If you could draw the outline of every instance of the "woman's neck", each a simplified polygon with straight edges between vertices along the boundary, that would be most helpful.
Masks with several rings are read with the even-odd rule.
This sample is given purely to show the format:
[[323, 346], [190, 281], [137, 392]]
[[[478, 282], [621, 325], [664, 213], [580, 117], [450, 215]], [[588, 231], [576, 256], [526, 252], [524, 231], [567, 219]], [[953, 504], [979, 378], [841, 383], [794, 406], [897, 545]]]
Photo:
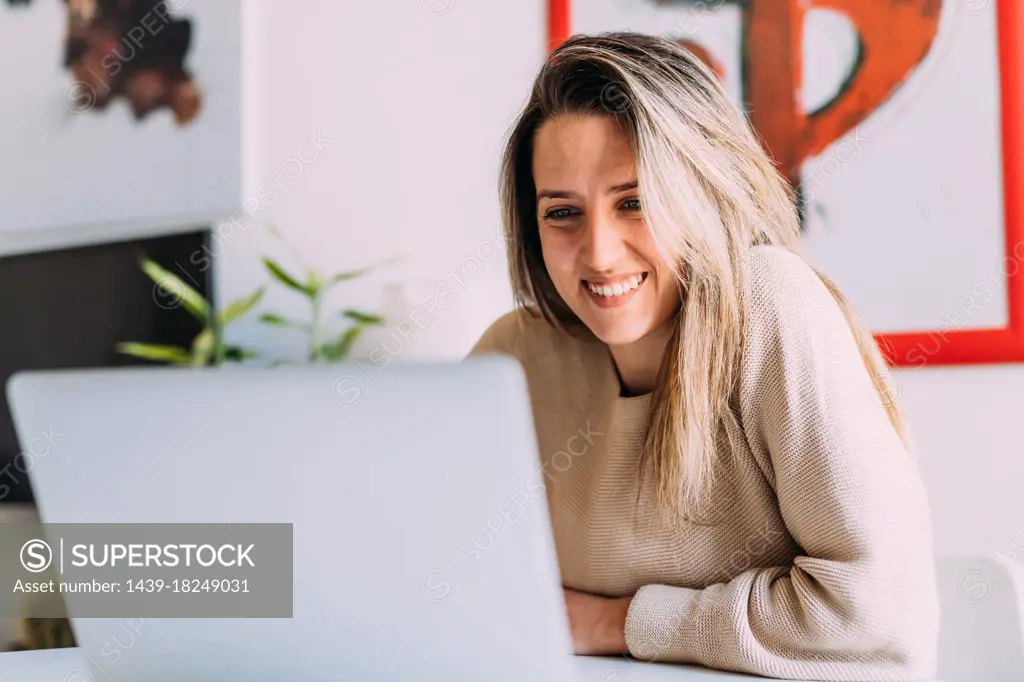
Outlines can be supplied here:
[[643, 395], [654, 390], [667, 346], [675, 326], [675, 315], [669, 321], [631, 344], [624, 345], [608, 346], [618, 376], [623, 397]]

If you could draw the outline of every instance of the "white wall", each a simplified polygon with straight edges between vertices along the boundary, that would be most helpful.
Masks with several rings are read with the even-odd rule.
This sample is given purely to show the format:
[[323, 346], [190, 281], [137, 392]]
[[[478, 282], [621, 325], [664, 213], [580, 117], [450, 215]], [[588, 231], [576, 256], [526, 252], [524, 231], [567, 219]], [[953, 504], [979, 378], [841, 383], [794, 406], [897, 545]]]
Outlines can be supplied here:
[[[260, 185], [277, 190], [277, 198], [259, 201], [256, 217], [269, 220], [288, 233], [313, 263], [328, 270], [351, 269], [403, 254], [402, 260], [373, 277], [344, 284], [335, 300], [339, 306], [352, 303], [390, 314], [392, 324], [356, 349], [365, 357], [383, 339], [393, 352], [399, 349], [391, 334], [403, 318], [416, 332], [399, 354], [401, 359], [462, 355], [490, 321], [512, 306], [503, 259], [494, 258], [491, 239], [498, 229], [497, 172], [502, 140], [529, 91], [531, 81], [544, 56], [543, 2], [483, 3], [460, 0], [406, 0], [384, 3], [296, 0], [285, 3], [252, 0], [247, 3], [243, 195], [254, 198]], [[275, 256], [286, 252], [254, 224], [234, 231], [216, 245], [216, 272], [222, 301], [243, 294], [266, 279], [257, 258], [269, 248]], [[250, 322], [233, 329], [231, 337], [281, 354], [295, 351], [294, 337], [287, 330], [278, 333]], [[335, 142], [323, 145], [319, 158], [301, 168], [293, 162], [286, 170], [296, 178], [287, 180], [280, 169], [316, 131]], [[276, 287], [263, 307], [297, 315], [306, 313], [299, 298]], [[414, 314], [423, 331], [407, 320], [415, 305], [440, 285], [452, 302], [427, 314], [421, 307]], [[407, 285], [406, 301], [386, 299], [388, 285]], [[314, 158], [314, 146], [301, 150], [306, 160]], [[476, 264], [476, 253], [493, 260]]]
[[994, 365], [966, 367], [930, 367], [892, 371], [895, 387], [914, 432], [926, 485], [930, 492], [937, 553], [945, 555], [971, 553], [991, 556], [994, 562], [1024, 564], [1024, 387], [1024, 365]]
[[[293, 0], [289, 3], [249, 2], [244, 186], [251, 195], [317, 130], [334, 140], [262, 214], [288, 231], [313, 261], [327, 268], [352, 268], [402, 252], [409, 254], [402, 266], [344, 289], [344, 301], [373, 308], [383, 305], [382, 287], [390, 281], [408, 281], [422, 292], [390, 306], [394, 324], [407, 315], [425, 292], [447, 281], [459, 294], [449, 306], [419, 320], [430, 325], [401, 350], [401, 358], [461, 356], [490, 321], [512, 306], [502, 257], [484, 265], [477, 277], [463, 275], [462, 262], [498, 229], [497, 164], [503, 135], [525, 98], [544, 49], [544, 0], [508, 3], [455, 0], [446, 14], [431, 15], [418, 0], [384, 3]], [[1013, 558], [1007, 539], [1024, 545], [1024, 465], [1018, 406], [1024, 404], [1024, 367], [995, 367], [900, 369], [893, 373], [919, 443], [923, 472], [932, 497], [937, 550], [942, 554], [970, 552]], [[252, 227], [232, 235], [216, 262], [221, 297], [239, 296], [264, 279], [255, 257], [273, 243]], [[284, 336], [269, 336], [266, 329], [250, 324], [237, 327], [231, 336], [281, 353], [294, 350]], [[296, 298], [276, 290], [268, 305], [285, 312], [302, 313]], [[453, 269], [467, 285], [464, 289], [448, 276]], [[378, 338], [362, 345], [362, 354], [375, 347]]]

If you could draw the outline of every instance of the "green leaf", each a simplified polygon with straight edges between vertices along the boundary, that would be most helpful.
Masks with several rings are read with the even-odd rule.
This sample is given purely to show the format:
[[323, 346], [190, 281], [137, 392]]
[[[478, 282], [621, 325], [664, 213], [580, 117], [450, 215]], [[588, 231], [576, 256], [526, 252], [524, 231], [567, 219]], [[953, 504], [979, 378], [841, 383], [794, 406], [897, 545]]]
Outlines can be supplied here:
[[265, 257], [261, 260], [273, 277], [286, 286], [311, 297], [317, 293], [309, 287], [300, 283], [290, 275], [279, 265], [269, 258]]
[[333, 284], [358, 278], [367, 274], [375, 268], [371, 266], [362, 269], [346, 272], [337, 273], [328, 279], [328, 284]]
[[309, 282], [308, 287], [311, 291], [318, 291], [324, 283], [319, 273], [310, 267], [307, 272], [307, 281]]
[[365, 328], [361, 325], [355, 325], [346, 331], [343, 335], [338, 345], [340, 358], [338, 359], [343, 359], [348, 356], [352, 346], [359, 336], [361, 336]]
[[181, 303], [191, 314], [205, 324], [209, 319], [210, 313], [210, 307], [206, 300], [193, 288], [179, 278], [150, 259], [142, 258], [141, 267], [145, 274], [152, 280], [166, 293]]
[[321, 351], [326, 360], [339, 361], [346, 359], [349, 354], [354, 343], [363, 332], [365, 327], [357, 324], [346, 331], [337, 342], [324, 344]]
[[123, 354], [143, 359], [173, 364], [189, 364], [191, 360], [190, 354], [183, 348], [172, 346], [132, 342], [125, 342], [117, 345], [116, 350]]
[[247, 359], [260, 357], [259, 353], [255, 351], [236, 346], [228, 346], [225, 351], [225, 359], [229, 361], [240, 362]]
[[239, 299], [233, 302], [218, 314], [218, 319], [222, 326], [226, 325], [245, 314], [255, 306], [261, 299], [264, 294], [264, 288], [260, 287], [257, 291], [250, 295]]
[[210, 364], [210, 360], [214, 353], [214, 336], [212, 328], [207, 328], [198, 334], [193, 340], [191, 348], [191, 360], [190, 364], [193, 366], [206, 366]]
[[309, 329], [309, 325], [295, 321], [274, 313], [266, 313], [260, 316], [259, 321], [262, 323], [274, 326], [291, 327], [307, 330]]
[[328, 284], [333, 284], [344, 281], [355, 279], [363, 276], [377, 269], [398, 261], [399, 257], [394, 257], [357, 270], [338, 273], [328, 279]]
[[271, 313], [266, 313], [260, 316], [259, 321], [266, 324], [281, 326], [292, 326], [293, 323], [285, 318], [279, 315]]
[[353, 320], [357, 323], [364, 325], [381, 325], [385, 323], [385, 319], [378, 315], [370, 313], [365, 313], [357, 310], [347, 309], [342, 312], [343, 316]]

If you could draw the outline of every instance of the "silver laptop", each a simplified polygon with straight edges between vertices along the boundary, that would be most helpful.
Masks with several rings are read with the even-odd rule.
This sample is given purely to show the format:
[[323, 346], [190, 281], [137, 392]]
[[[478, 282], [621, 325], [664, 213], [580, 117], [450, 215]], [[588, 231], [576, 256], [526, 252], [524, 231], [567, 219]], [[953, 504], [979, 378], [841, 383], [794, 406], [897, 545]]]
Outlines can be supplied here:
[[150, 682], [401, 680], [570, 680], [571, 647], [545, 498], [536, 494], [540, 466], [524, 375], [512, 359], [491, 356], [458, 363], [403, 363], [376, 370], [353, 364], [321, 368], [227, 369], [138, 369], [29, 372], [14, 376], [6, 389], [23, 449], [40, 433], [60, 434], [30, 471], [41, 519], [47, 523], [285, 522], [294, 524], [292, 619], [159, 619], [78, 617], [73, 597], [67, 600], [74, 629], [95, 681]]

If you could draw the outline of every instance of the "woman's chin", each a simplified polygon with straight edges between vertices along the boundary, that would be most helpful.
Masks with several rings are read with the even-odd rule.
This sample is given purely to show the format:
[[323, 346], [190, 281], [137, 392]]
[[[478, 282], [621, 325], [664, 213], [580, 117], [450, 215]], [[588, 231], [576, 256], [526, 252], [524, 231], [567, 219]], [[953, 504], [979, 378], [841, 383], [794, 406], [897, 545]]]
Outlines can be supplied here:
[[651, 319], [634, 315], [624, 315], [616, 319], [607, 319], [615, 316], [607, 316], [603, 314], [594, 315], [590, 314], [583, 319], [592, 333], [601, 341], [610, 346], [622, 346], [632, 344], [647, 335], [652, 329]]

